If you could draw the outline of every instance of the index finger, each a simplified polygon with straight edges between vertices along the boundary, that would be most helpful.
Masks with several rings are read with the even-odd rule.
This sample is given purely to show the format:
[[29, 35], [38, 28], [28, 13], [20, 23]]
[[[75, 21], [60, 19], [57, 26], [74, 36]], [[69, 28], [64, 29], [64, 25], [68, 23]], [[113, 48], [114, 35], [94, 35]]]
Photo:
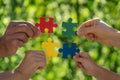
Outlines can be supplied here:
[[19, 24], [26, 24], [29, 28], [30, 26], [30, 28], [33, 32], [33, 34], [34, 32], [33, 37], [39, 36], [40, 35], [40, 31], [36, 26], [29, 22], [21, 21], [12, 21], [12, 23]]
[[25, 23], [31, 28], [33, 32], [34, 32], [33, 37], [36, 37], [40, 35], [40, 31], [36, 26], [29, 22]]
[[87, 58], [91, 56], [86, 52], [80, 52], [78, 56], [82, 58]]
[[91, 19], [87, 21], [82, 24], [81, 25], [79, 28], [79, 29], [82, 28], [94, 26], [96, 24], [101, 20], [97, 18], [93, 18], [95, 19]]

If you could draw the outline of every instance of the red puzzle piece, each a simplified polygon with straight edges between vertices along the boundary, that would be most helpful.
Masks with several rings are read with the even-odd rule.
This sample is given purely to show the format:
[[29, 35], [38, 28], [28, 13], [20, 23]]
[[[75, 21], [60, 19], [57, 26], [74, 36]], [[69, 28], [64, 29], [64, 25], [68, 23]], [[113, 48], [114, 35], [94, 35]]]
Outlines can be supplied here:
[[54, 25], [54, 18], [51, 18], [50, 16], [49, 21], [45, 21], [45, 17], [41, 17], [40, 19], [40, 23], [36, 23], [35, 26], [39, 27], [41, 32], [44, 33], [46, 28], [47, 30], [48, 28], [48, 33], [53, 33], [53, 27], [57, 27], [59, 25], [55, 23]]

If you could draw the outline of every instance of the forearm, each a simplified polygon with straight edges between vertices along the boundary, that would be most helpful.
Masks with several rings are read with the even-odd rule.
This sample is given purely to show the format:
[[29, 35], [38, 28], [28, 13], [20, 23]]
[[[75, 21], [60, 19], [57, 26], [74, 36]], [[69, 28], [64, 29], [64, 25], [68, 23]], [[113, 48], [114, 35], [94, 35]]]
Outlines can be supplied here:
[[3, 44], [0, 36], [0, 57], [1, 57], [5, 56], [2, 54], [4, 53], [3, 51], [3, 47], [2, 43]]
[[14, 71], [9, 71], [2, 73], [0, 73], [0, 80], [27, 80], [29, 79], [24, 76], [26, 75], [22, 75], [22, 73], [17, 70], [12, 70]]
[[0, 80], [12, 80], [12, 75], [13, 77], [12, 71], [6, 71], [8, 72], [0, 73]]
[[113, 36], [111, 35], [112, 40], [111, 41], [112, 46], [114, 46], [120, 48], [120, 31], [117, 31]]
[[97, 67], [99, 68], [97, 69], [95, 75], [93, 76], [97, 78], [97, 80], [120, 80], [120, 75], [117, 74], [107, 70], [101, 67]]

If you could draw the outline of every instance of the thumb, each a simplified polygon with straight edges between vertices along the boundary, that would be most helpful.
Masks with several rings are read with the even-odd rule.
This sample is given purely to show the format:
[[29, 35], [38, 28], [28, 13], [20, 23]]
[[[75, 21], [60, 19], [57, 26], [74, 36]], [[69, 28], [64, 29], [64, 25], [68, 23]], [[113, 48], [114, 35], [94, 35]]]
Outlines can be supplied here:
[[40, 36], [41, 33], [40, 30], [37, 30], [37, 31], [34, 35], [33, 37], [37, 37]]
[[94, 34], [96, 30], [96, 27], [94, 26], [89, 27], [83, 28], [78, 30], [77, 33], [78, 36], [82, 36], [86, 35], [90, 33]]

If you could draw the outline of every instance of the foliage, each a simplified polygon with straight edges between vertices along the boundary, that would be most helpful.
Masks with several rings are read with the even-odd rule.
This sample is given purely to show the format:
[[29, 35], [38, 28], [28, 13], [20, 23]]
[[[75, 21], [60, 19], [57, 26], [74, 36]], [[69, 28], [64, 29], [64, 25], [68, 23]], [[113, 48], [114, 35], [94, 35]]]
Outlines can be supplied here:
[[[50, 17], [54, 17], [56, 21], [59, 25], [59, 28], [56, 29], [54, 34], [50, 35], [43, 34], [39, 37], [38, 38], [30, 39], [28, 43], [26, 44], [15, 53], [18, 53], [14, 55], [9, 57], [3, 58], [0, 59], [0, 72], [2, 72], [14, 69], [20, 62], [24, 57], [26, 51], [33, 49], [34, 50], [42, 50], [41, 45], [42, 42], [47, 40], [48, 36], [53, 38], [55, 42], [60, 42], [61, 44], [65, 41], [68, 41], [62, 37], [61, 32], [61, 27], [62, 21], [66, 21], [69, 17], [73, 18], [73, 22], [77, 22], [80, 24], [85, 21], [89, 19], [97, 17], [108, 23], [108, 24], [117, 29], [120, 30], [120, 6], [120, 1], [118, 0], [0, 0], [0, 19], [1, 17], [0, 24], [0, 37], [5, 31], [6, 27], [12, 19], [13, 20], [20, 20], [29, 21], [33, 23], [37, 22], [39, 21], [39, 17], [43, 16]], [[64, 60], [59, 56], [60, 57], [54, 58], [48, 62], [46, 69], [36, 72], [31, 79], [32, 80], [96, 80], [96, 79], [85, 74], [80, 70], [75, 69], [75, 64], [73, 60], [72, 59]], [[82, 37], [75, 36], [73, 41], [77, 43], [79, 48], [81, 49], [81, 51], [89, 52], [92, 57], [96, 63], [114, 72], [119, 73], [120, 73], [120, 52], [117, 48], [103, 45], [96, 42], [95, 41], [89, 42], [84, 38]]]

